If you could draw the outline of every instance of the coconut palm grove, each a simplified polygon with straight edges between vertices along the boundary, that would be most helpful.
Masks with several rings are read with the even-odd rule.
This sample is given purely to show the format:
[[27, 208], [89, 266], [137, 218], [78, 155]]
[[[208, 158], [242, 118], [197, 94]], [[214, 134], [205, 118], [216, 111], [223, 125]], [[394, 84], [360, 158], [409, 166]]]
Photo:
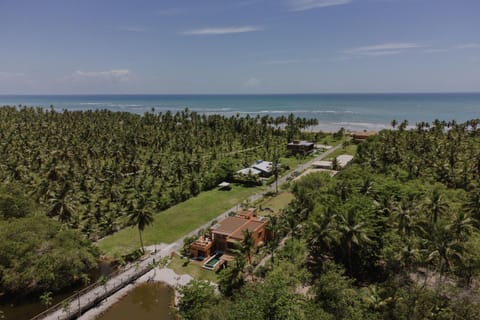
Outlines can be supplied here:
[[[344, 149], [355, 146], [355, 160], [334, 176], [320, 171], [288, 182], [280, 188], [293, 194], [293, 200], [268, 221], [269, 238], [263, 247], [254, 249], [246, 236], [235, 251], [235, 259], [216, 275], [216, 281], [194, 280], [179, 289], [180, 299], [174, 312], [186, 319], [480, 319], [480, 308], [478, 296], [480, 268], [480, 128], [478, 119], [463, 123], [439, 121], [417, 123], [414, 128], [394, 120], [390, 127], [354, 146], [342, 129], [334, 135]], [[258, 159], [288, 159], [286, 144], [294, 139], [309, 139], [316, 142], [331, 139], [328, 134], [309, 130], [318, 120], [293, 117], [203, 115], [190, 111], [136, 114], [107, 111], [73, 111], [23, 107], [1, 107], [0, 113], [0, 293], [5, 297], [28, 297], [48, 302], [51, 295], [97, 280], [90, 274], [109, 253], [101, 250], [95, 242], [127, 228], [137, 228], [138, 236], [130, 239], [139, 249], [136, 255], [108, 257], [118, 265], [146, 255], [142, 234], [154, 220], [161, 220], [164, 210], [214, 188], [222, 181], [232, 181], [236, 171]], [[259, 264], [256, 256], [260, 252], [270, 255], [266, 263]], [[309, 155], [298, 155], [292, 159], [301, 163]], [[259, 188], [248, 183], [243, 188]], [[268, 182], [273, 183], [278, 173]]]

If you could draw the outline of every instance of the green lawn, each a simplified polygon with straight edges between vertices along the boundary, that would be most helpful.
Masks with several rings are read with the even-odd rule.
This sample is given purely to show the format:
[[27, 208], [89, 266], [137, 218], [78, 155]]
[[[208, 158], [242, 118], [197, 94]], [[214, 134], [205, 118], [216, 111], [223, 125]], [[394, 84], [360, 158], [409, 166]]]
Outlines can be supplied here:
[[344, 148], [342, 147], [330, 154], [326, 160], [331, 160], [336, 157], [343, 154], [346, 154], [356, 156], [357, 146], [356, 144], [351, 144]]
[[183, 259], [177, 256], [175, 256], [168, 265], [168, 267], [175, 271], [178, 275], [189, 274], [194, 278], [198, 280], [207, 280], [213, 282], [218, 282], [217, 274], [213, 271], [207, 270], [202, 267], [202, 262], [195, 261], [191, 261], [185, 265], [185, 262], [188, 260], [185, 258]]
[[320, 144], [322, 144], [334, 146], [340, 143], [342, 143], [346, 140], [350, 139], [349, 135], [345, 135], [340, 139], [335, 139], [333, 138], [333, 134], [329, 134], [315, 143]]
[[[248, 188], [234, 185], [230, 191], [219, 191], [218, 189], [202, 192], [197, 196], [156, 214], [153, 224], [145, 228], [143, 235], [144, 245], [146, 246], [158, 243], [170, 243], [187, 234], [193, 230], [219, 215], [233, 206], [239, 204], [253, 194], [263, 189], [263, 187]], [[138, 229], [135, 227], [128, 227], [112, 235], [99, 241], [97, 245], [103, 253], [110, 257], [118, 258], [120, 256], [131, 252], [139, 247], [139, 242]]]
[[284, 166], [288, 166], [290, 168], [287, 172], [294, 170], [300, 165], [307, 162], [311, 160], [316, 156], [313, 155], [308, 155], [304, 157], [300, 156], [298, 158], [294, 156], [284, 157], [280, 158], [280, 164]]
[[[290, 202], [294, 199], [294, 195], [290, 192], [282, 192], [277, 195], [278, 196], [270, 197], [269, 197], [263, 200], [259, 205], [263, 208], [269, 208], [273, 210], [274, 214], [278, 214], [281, 210], [287, 207]], [[266, 214], [269, 212], [265, 211], [262, 211], [261, 214]]]

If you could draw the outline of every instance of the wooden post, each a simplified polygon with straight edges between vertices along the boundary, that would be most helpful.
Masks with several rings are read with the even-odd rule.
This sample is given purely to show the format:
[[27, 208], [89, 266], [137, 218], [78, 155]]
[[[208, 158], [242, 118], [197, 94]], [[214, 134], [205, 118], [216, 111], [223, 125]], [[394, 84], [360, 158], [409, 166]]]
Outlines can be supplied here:
[[77, 294], [78, 306], [78, 317], [82, 316], [81, 315], [80, 300], [80, 292], [79, 290]]

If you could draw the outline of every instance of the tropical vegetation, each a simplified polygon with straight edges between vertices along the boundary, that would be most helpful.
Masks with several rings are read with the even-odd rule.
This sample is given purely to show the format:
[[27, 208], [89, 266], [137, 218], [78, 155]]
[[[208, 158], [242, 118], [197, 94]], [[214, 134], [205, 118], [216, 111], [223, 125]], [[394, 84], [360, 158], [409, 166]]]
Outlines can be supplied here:
[[[359, 145], [356, 162], [333, 177], [323, 173], [309, 174], [291, 186], [296, 199], [276, 218], [271, 220], [272, 234], [287, 238], [283, 243], [273, 236], [273, 245], [267, 244], [266, 250], [275, 254], [265, 266], [250, 266], [246, 250], [226, 269], [220, 273], [220, 295], [210, 295], [209, 301], [201, 300], [197, 306], [197, 316], [186, 319], [351, 319], [480, 319], [480, 307], [478, 297], [478, 278], [480, 274], [480, 244], [479, 187], [480, 132], [477, 119], [461, 124], [437, 121], [432, 124], [421, 123], [411, 130], [407, 129], [407, 123], [403, 122], [392, 130], [383, 130], [376, 136]], [[228, 311], [218, 313], [214, 305], [221, 305]], [[180, 315], [187, 314], [189, 308], [180, 308]], [[191, 298], [187, 290], [183, 294]]]
[[[57, 291], [85, 277], [88, 270], [96, 266], [96, 259], [100, 253], [90, 243], [129, 226], [137, 228], [140, 245], [143, 251], [143, 232], [152, 224], [157, 213], [232, 178], [234, 172], [257, 159], [268, 159], [282, 145], [295, 136], [314, 136], [300, 131], [315, 124], [316, 120], [301, 119], [293, 116], [277, 118], [265, 117], [206, 115], [188, 111], [157, 113], [153, 111], [140, 115], [102, 110], [90, 111], [58, 111], [40, 108], [4, 106], [0, 108], [0, 234], [2, 240], [0, 251], [0, 293], [10, 294]], [[321, 138], [323, 134], [315, 134], [315, 138]]]

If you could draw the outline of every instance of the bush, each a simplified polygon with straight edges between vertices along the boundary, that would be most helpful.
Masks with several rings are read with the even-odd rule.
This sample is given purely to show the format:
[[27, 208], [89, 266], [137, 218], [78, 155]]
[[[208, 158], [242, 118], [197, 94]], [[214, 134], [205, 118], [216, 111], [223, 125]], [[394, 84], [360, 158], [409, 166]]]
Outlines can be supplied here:
[[137, 260], [142, 256], [142, 252], [141, 249], [136, 249], [130, 253], [123, 256], [122, 255], [122, 259], [126, 262], [124, 263], [129, 263]]

